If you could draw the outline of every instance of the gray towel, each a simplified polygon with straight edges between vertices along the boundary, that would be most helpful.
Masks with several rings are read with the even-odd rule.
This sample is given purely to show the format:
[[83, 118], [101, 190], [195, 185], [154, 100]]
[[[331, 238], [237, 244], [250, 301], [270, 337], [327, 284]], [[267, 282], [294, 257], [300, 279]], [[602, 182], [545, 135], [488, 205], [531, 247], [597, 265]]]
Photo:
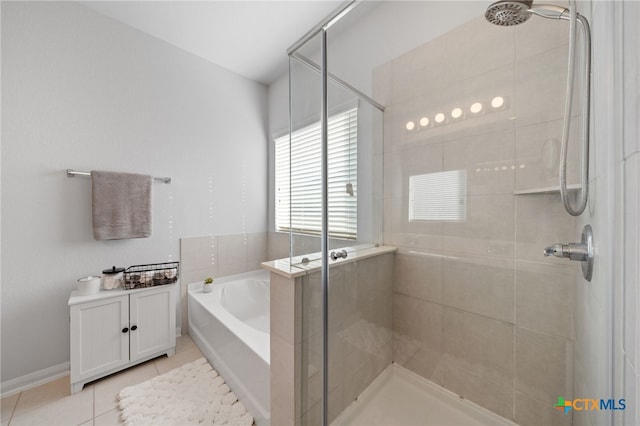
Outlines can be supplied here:
[[147, 175], [101, 171], [92, 171], [92, 202], [94, 239], [101, 240], [136, 238], [142, 238], [151, 236], [152, 217], [151, 212], [151, 195], [152, 177]]

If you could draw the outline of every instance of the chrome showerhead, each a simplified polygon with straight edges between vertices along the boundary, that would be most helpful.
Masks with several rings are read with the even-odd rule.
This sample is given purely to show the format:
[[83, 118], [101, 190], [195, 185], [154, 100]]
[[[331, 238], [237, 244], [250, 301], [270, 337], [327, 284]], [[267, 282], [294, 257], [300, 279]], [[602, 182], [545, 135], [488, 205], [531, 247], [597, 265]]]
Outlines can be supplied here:
[[500, 0], [490, 5], [485, 13], [485, 18], [491, 23], [502, 26], [508, 26], [517, 25], [526, 22], [531, 17], [531, 13], [529, 10], [532, 6], [534, 0]]
[[566, 8], [554, 5], [544, 4], [533, 7], [533, 0], [500, 0], [490, 5], [485, 13], [485, 18], [491, 23], [502, 26], [511, 26], [520, 24], [525, 22], [534, 14], [541, 17], [549, 19], [560, 19], [569, 20], [570, 11]]

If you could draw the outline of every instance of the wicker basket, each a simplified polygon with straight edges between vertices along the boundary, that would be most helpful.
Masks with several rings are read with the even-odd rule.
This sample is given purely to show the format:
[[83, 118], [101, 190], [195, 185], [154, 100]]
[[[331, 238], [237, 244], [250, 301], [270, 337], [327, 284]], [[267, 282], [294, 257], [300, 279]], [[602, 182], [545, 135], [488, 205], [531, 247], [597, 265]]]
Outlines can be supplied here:
[[169, 262], [164, 263], [141, 265], [136, 265], [128, 267], [124, 272], [123, 288], [128, 290], [138, 288], [142, 288], [175, 283], [179, 275], [179, 262]]

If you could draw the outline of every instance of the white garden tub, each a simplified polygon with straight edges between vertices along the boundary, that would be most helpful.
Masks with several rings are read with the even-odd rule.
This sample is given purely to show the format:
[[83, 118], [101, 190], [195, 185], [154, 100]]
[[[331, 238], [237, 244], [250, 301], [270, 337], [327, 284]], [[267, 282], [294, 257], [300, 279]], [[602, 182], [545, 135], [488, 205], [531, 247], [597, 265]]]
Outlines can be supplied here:
[[258, 426], [270, 425], [270, 365], [269, 272], [264, 269], [215, 279], [213, 292], [207, 293], [202, 292], [202, 283], [193, 283], [188, 286], [188, 322], [190, 335], [214, 367], [221, 375], [254, 417]]

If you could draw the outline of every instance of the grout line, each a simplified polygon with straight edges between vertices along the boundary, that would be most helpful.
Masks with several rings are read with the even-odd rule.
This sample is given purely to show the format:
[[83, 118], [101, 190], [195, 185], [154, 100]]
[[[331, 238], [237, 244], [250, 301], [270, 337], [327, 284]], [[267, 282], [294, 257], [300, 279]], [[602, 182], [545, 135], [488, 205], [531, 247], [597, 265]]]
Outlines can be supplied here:
[[[517, 319], [518, 311], [517, 313], [518, 277], [518, 209], [518, 199], [514, 197], [514, 228], [513, 237], [514, 257], [512, 262], [513, 274], [513, 325], [513, 373], [512, 394], [513, 398], [512, 413], [512, 418], [515, 423], [517, 414], [516, 410], [517, 376], [517, 343], [518, 335], [517, 331], [518, 323]], [[518, 129], [517, 125], [515, 129], [514, 158], [516, 158]], [[514, 187], [516, 186], [517, 178], [517, 170], [514, 176]]]
[[94, 384], [92, 387], [93, 398], [92, 399], [93, 403], [92, 420], [92, 425], [96, 426], [95, 425], [96, 410], [95, 391], [96, 387]]
[[21, 391], [18, 393], [18, 397], [11, 411], [7, 425], [9, 426], [13, 420], [14, 415], [21, 398], [23, 391]]
[[[518, 281], [517, 260], [519, 256], [518, 249], [518, 200], [514, 195], [513, 204], [513, 259], [512, 263], [513, 273], [513, 319], [513, 345], [512, 349], [513, 361], [512, 404], [512, 420], [516, 422], [517, 365], [517, 297]], [[520, 61], [518, 46], [519, 32], [523, 29], [516, 26], [513, 33], [514, 64], [513, 65], [513, 107], [514, 115], [518, 118], [517, 101], [519, 92], [518, 81], [519, 70], [522, 65]], [[518, 147], [520, 122], [514, 122], [513, 134], [514, 140], [512, 153], [515, 164], [518, 160]], [[518, 185], [518, 169], [516, 169], [513, 178], [513, 184], [514, 192]]]

